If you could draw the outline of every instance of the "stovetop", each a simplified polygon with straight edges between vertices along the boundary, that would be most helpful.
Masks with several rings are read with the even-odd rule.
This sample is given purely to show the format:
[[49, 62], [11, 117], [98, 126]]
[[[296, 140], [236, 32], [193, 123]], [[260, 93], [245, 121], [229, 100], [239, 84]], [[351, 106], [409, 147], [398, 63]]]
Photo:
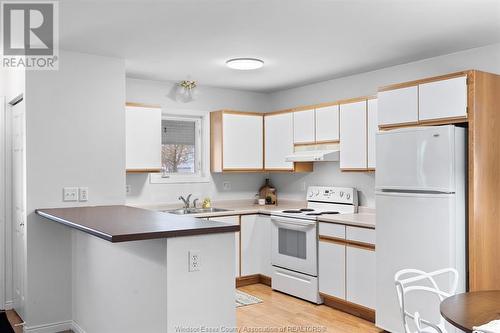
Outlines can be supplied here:
[[292, 209], [272, 212], [271, 215], [276, 216], [314, 220], [321, 216], [331, 216], [337, 214], [357, 213], [357, 191], [353, 188], [324, 187], [316, 186], [312, 186], [308, 188], [307, 195], [308, 200], [306, 208], [298, 209]]
[[334, 210], [327, 210], [308, 208], [302, 208], [300, 209], [295, 209], [279, 211], [272, 212], [272, 214], [270, 215], [296, 218], [307, 219], [313, 220], [320, 216], [328, 216], [337, 214], [341, 214], [341, 212]]

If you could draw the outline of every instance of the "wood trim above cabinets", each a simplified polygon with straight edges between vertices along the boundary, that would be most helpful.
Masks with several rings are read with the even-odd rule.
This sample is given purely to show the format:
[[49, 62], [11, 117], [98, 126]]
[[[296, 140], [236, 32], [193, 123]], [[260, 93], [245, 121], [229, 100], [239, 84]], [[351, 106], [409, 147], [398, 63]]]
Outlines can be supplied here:
[[383, 86], [378, 88], [378, 92], [380, 92], [399, 89], [414, 86], [421, 84], [444, 80], [464, 76], [468, 76], [468, 80], [473, 74], [475, 70], [465, 70], [467, 71], [462, 71], [448, 74], [444, 75], [421, 79], [412, 81], [394, 84]]
[[161, 109], [161, 106], [159, 105], [147, 104], [143, 103], [131, 102], [126, 102], [125, 105], [127, 107], [135, 107], [148, 108], [152, 108]]
[[354, 98], [346, 99], [339, 101], [338, 102], [339, 105], [348, 104], [353, 103], [366, 101], [370, 99], [375, 99], [378, 97], [376, 96], [361, 96], [363, 97], [358, 97]]

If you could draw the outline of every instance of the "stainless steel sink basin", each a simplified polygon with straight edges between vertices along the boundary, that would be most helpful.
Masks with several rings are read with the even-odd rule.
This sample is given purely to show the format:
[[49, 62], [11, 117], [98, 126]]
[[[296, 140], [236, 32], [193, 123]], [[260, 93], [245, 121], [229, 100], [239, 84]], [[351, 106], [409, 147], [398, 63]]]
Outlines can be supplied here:
[[186, 208], [171, 210], [164, 211], [164, 212], [181, 215], [190, 214], [195, 214], [210, 213], [228, 211], [230, 210], [226, 209], [216, 208], [210, 207], [212, 208]]

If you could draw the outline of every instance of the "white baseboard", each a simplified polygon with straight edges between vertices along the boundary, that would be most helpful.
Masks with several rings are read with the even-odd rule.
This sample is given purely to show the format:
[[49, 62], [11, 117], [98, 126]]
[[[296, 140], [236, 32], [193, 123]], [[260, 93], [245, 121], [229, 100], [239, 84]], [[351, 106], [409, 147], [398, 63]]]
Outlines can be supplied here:
[[72, 329], [74, 333], [86, 333], [85, 330], [84, 330], [74, 321], [72, 321]]
[[6, 301], [5, 303], [4, 310], [12, 310], [13, 308], [13, 302], [11, 299], [10, 301]]
[[74, 329], [73, 322], [74, 321], [68, 320], [70, 321], [65, 321], [61, 322], [46, 324], [31, 326], [25, 326], [24, 328], [24, 332], [27, 333], [54, 333], [63, 331], [71, 329]]

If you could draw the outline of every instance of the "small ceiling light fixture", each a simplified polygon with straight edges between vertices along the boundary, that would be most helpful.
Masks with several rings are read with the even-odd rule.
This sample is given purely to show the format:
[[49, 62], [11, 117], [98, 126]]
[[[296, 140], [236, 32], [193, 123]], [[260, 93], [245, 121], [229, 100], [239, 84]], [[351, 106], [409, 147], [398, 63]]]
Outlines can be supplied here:
[[260, 59], [252, 58], [233, 58], [235, 59], [230, 59], [226, 61], [226, 65], [230, 68], [232, 69], [243, 70], [254, 70], [263, 67], [264, 63], [264, 61]]
[[194, 95], [195, 89], [197, 85], [196, 81], [190, 80], [185, 80], [183, 81], [182, 81], [177, 84], [176, 95], [176, 100], [185, 103], [193, 101], [195, 96]]

